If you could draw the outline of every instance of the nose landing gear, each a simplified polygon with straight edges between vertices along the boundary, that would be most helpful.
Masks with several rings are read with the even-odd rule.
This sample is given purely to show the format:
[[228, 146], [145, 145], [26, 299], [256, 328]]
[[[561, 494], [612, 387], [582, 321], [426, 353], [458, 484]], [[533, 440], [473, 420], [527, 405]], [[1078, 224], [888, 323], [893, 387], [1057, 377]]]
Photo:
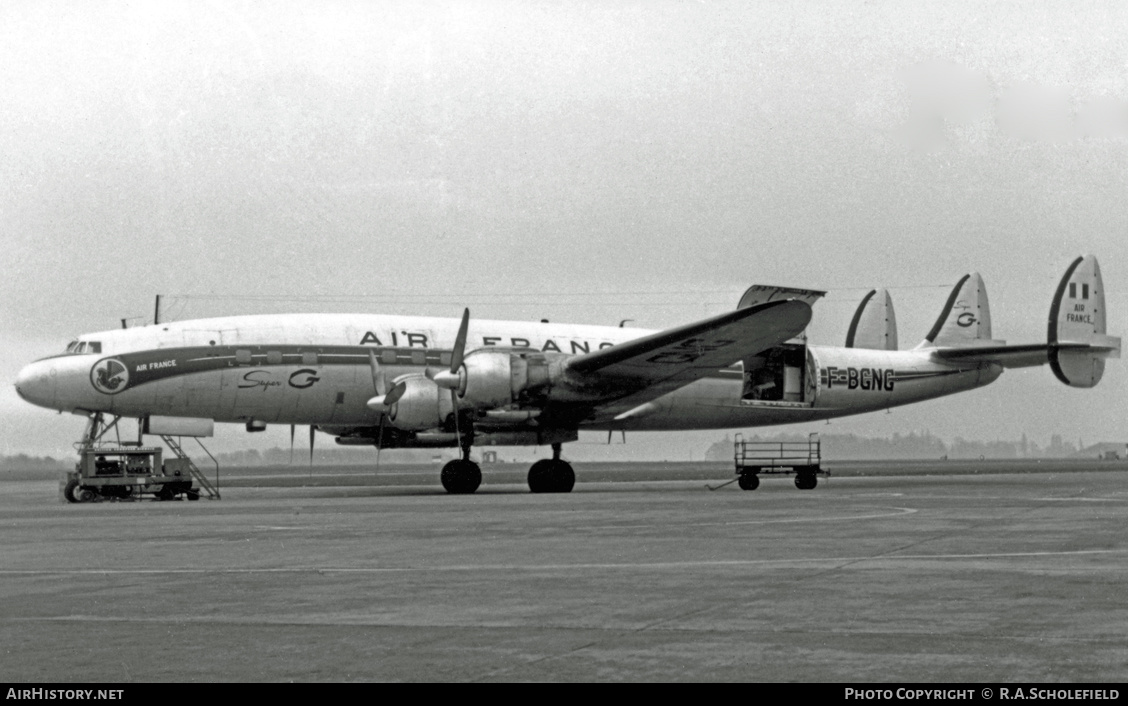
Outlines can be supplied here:
[[470, 459], [471, 435], [465, 435], [465, 442], [462, 446], [462, 458], [450, 461], [443, 468], [441, 472], [441, 481], [444, 488], [451, 494], [470, 494], [476, 491], [481, 484], [482, 476], [480, 467]]
[[441, 481], [444, 488], [451, 494], [470, 494], [477, 490], [481, 482], [482, 476], [479, 466], [468, 458], [449, 461], [441, 470]]

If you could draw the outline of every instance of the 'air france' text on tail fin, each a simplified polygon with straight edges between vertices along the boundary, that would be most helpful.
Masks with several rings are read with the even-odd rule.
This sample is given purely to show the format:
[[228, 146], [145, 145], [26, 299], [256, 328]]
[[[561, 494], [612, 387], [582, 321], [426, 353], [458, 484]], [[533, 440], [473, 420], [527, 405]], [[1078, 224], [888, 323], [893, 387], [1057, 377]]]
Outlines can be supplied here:
[[1094, 256], [1088, 254], [1073, 261], [1060, 282], [1051, 305], [1049, 316], [1047, 338], [1049, 363], [1056, 377], [1067, 385], [1086, 388], [1095, 386], [1104, 374], [1104, 357], [1119, 357], [1120, 339], [1106, 335], [1106, 315], [1104, 289], [1098, 262]]

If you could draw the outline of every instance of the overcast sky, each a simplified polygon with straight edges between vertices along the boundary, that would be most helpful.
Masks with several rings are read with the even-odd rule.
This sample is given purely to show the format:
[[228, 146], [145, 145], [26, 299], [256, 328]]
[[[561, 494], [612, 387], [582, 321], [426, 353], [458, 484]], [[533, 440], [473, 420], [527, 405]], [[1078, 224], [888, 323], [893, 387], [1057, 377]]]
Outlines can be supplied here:
[[[184, 2], [7, 2], [0, 3], [0, 231], [5, 251], [0, 290], [0, 452], [64, 455], [80, 432], [83, 420], [32, 407], [17, 398], [11, 384], [23, 363], [58, 352], [77, 334], [117, 327], [124, 316], [151, 320], [154, 295], [195, 295], [170, 299], [170, 314], [182, 318], [246, 312], [336, 310], [458, 316], [466, 304], [477, 318], [515, 318], [668, 327], [731, 309], [748, 284], [772, 283], [829, 289], [810, 329], [814, 342], [841, 345], [854, 306], [871, 286], [891, 287], [904, 349], [921, 340], [960, 275], [979, 270], [990, 294], [995, 337], [1016, 343], [1044, 341], [1049, 300], [1065, 267], [1080, 253], [1096, 253], [1105, 273], [1111, 334], [1127, 335], [1128, 287], [1128, 6], [1123, 3], [677, 2]], [[926, 429], [945, 438], [1014, 438], [1127, 441], [1125, 361], [1112, 361], [1099, 388], [1083, 392], [1060, 385], [1048, 369], [1012, 370], [986, 389], [884, 413], [796, 428], [882, 436]], [[700, 456], [715, 434], [635, 435], [627, 447], [640, 456]], [[251, 437], [234, 425], [215, 440], [220, 450], [288, 443], [288, 429]]]

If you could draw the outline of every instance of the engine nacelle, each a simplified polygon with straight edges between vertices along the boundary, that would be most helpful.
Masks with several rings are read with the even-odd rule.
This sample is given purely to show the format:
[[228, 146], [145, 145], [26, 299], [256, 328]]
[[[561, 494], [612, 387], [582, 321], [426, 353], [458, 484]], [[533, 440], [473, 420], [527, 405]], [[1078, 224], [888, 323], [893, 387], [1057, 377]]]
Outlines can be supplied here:
[[440, 388], [431, 380], [423, 376], [412, 376], [401, 380], [406, 386], [406, 390], [396, 403], [388, 409], [388, 420], [397, 429], [413, 431], [431, 429], [441, 426], [446, 417], [452, 413], [453, 408], [448, 391]]
[[544, 355], [534, 351], [526, 352], [477, 350], [467, 355], [460, 370], [460, 381], [458, 392], [460, 402], [481, 409], [495, 409], [521, 401], [522, 393], [546, 388], [549, 383], [549, 363]]

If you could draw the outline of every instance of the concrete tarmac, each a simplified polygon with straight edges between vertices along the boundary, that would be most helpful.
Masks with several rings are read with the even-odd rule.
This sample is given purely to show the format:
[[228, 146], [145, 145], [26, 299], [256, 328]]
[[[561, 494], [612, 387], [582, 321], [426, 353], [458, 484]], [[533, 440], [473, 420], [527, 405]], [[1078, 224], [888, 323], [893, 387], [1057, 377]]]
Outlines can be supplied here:
[[438, 486], [229, 488], [221, 501], [63, 504], [53, 481], [0, 482], [0, 673], [8, 681], [45, 683], [163, 681], [831, 681], [857, 683], [889, 681], [1118, 682], [1128, 680], [1128, 580], [1128, 478], [1122, 472], [1091, 472], [834, 478], [801, 492], [786, 478], [766, 478], [756, 492], [731, 485], [711, 493], [700, 480], [585, 483], [581, 465], [575, 493], [533, 496], [517, 484], [486, 484], [473, 496], [447, 496]]

